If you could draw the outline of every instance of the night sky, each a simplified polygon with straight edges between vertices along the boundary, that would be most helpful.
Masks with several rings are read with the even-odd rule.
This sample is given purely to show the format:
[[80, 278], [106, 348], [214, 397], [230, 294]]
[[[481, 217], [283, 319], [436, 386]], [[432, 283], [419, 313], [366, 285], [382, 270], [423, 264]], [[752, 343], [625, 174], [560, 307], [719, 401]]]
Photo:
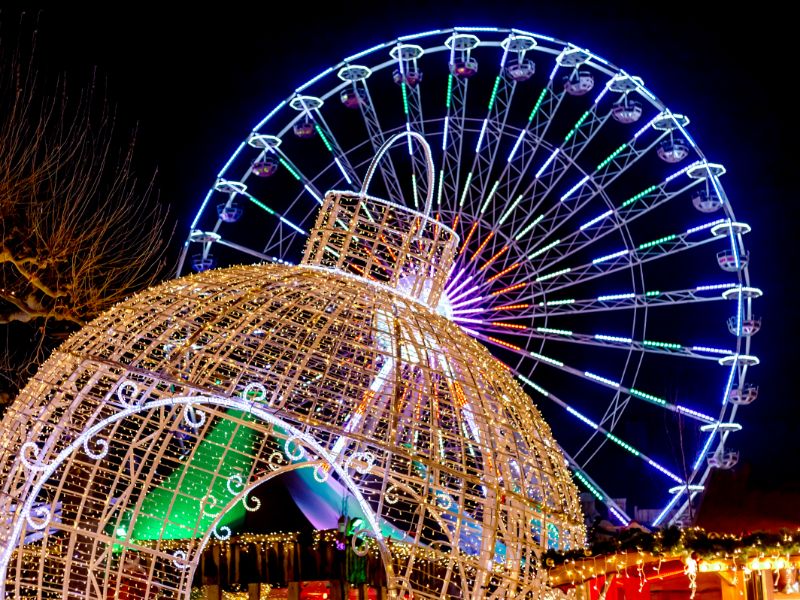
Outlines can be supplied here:
[[[731, 441], [767, 487], [788, 479], [800, 483], [797, 438], [800, 433], [800, 404], [795, 373], [798, 333], [795, 233], [796, 173], [796, 80], [794, 34], [777, 3], [761, 2], [745, 13], [696, 9], [700, 3], [676, 2], [646, 3], [486, 2], [329, 3], [321, 10], [289, 4], [278, 13], [275, 3], [217, 4], [213, 11], [186, 4], [182, 10], [166, 5], [113, 4], [96, 7], [63, 4], [40, 12], [41, 64], [83, 76], [96, 66], [107, 79], [110, 96], [117, 106], [121, 125], [138, 125], [139, 168], [144, 175], [154, 172], [161, 199], [177, 219], [174, 256], [204, 195], [230, 154], [267, 112], [299, 85], [346, 56], [396, 37], [434, 28], [475, 25], [513, 27], [577, 43], [642, 79], [669, 108], [692, 118], [691, 132], [706, 156], [728, 168], [722, 181], [738, 219], [754, 227], [745, 240], [750, 252], [750, 281], [765, 292], [754, 311], [764, 322], [752, 345], [762, 364], [750, 370], [750, 379], [761, 387], [758, 401], [737, 413], [744, 430]], [[3, 8], [0, 17], [8, 22], [11, 14]]]

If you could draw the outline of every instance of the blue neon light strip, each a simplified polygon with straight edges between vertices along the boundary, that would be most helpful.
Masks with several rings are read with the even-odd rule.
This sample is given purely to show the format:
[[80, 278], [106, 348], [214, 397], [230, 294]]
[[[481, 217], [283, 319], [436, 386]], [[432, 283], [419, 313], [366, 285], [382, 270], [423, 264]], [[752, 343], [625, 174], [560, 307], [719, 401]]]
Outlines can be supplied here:
[[598, 264], [602, 262], [626, 255], [629, 253], [629, 250], [625, 249], [624, 250], [618, 251], [608, 255], [597, 258], [592, 260], [592, 264]]
[[585, 371], [584, 374], [587, 378], [593, 379], [599, 382], [604, 383], [615, 388], [620, 388], [620, 383], [604, 377], [595, 374], [587, 371]]
[[444, 30], [437, 29], [435, 30], [431, 30], [416, 34], [403, 36], [396, 38], [400, 41], [406, 41], [419, 38], [426, 37], [442, 33]]
[[520, 133], [507, 159], [507, 162], [510, 163], [513, 159], [519, 147], [527, 132], [528, 131], [523, 129]]
[[562, 202], [569, 198], [572, 194], [574, 192], [578, 189], [589, 180], [590, 176], [586, 174], [581, 180], [560, 198], [561, 203]]
[[733, 288], [738, 286], [740, 284], [737, 282], [731, 282], [733, 283], [716, 284], [696, 286], [695, 291], [703, 291], [719, 289], [728, 289]]
[[281, 102], [269, 113], [267, 115], [254, 129], [254, 131], [260, 130], [262, 126], [266, 124], [277, 112], [287, 104], [286, 100]]
[[234, 153], [222, 168], [218, 174], [216, 178], [221, 178], [224, 174], [227, 169], [233, 161], [236, 158], [246, 145], [246, 143], [242, 142]]
[[480, 132], [478, 141], [476, 145], [475, 152], [479, 154], [484, 136], [488, 123], [488, 118], [484, 119], [482, 127]]
[[332, 67], [324, 71], [319, 74], [304, 84], [300, 87], [296, 89], [296, 92], [299, 93], [306, 89], [314, 83], [316, 82], [333, 71], [335, 69]]
[[535, 175], [535, 178], [539, 178], [542, 174], [556, 157], [560, 151], [560, 148], [556, 148], [555, 150], [542, 165]]
[[589, 227], [613, 214], [614, 210], [607, 210], [607, 211], [587, 222], [580, 226], [578, 230], [582, 231]]
[[345, 63], [353, 61], [366, 55], [370, 53], [388, 46], [388, 43], [383, 43], [372, 47], [368, 49], [344, 59]]

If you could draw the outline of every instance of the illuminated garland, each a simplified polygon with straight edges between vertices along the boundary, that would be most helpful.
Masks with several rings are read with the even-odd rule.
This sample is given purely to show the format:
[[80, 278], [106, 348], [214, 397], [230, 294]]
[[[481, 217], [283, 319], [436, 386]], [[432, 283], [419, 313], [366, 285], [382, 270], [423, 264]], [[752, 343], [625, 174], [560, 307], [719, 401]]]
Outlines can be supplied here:
[[[786, 568], [800, 568], [800, 530], [773, 532], [755, 532], [740, 536], [710, 532], [698, 527], [685, 528], [671, 527], [653, 532], [630, 530], [622, 531], [618, 538], [596, 541], [584, 549], [564, 552], [548, 551], [542, 557], [543, 564], [549, 572], [550, 585], [575, 584], [613, 572], [628, 574], [630, 568], [645, 579], [662, 578], [670, 575], [660, 573], [660, 567], [666, 561], [675, 560], [694, 565], [699, 572], [741, 571], [746, 574], [752, 571]], [[644, 565], [657, 562], [659, 567], [653, 567], [654, 574], [646, 578]]]

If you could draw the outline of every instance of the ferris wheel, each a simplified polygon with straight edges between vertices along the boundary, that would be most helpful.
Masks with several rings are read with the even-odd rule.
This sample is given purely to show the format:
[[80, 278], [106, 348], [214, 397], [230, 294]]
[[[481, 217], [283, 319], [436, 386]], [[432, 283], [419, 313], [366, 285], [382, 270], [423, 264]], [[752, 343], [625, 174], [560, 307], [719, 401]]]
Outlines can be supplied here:
[[[296, 88], [252, 129], [214, 179], [190, 227], [179, 262], [178, 275], [244, 262], [298, 263], [327, 190], [361, 190], [370, 162], [387, 141], [401, 133], [413, 134], [386, 153], [371, 181], [370, 194], [421, 210], [432, 184], [431, 216], [457, 231], [460, 238], [457, 260], [437, 310], [484, 344], [512, 371], [543, 413], [579, 485], [623, 525], [637, 517], [656, 526], [689, 522], [712, 469], [733, 467], [739, 457], [730, 439], [740, 428], [736, 411], [757, 399], [758, 387], [748, 381], [748, 370], [759, 362], [749, 349], [760, 324], [751, 307], [762, 291], [751, 285], [744, 239], [751, 227], [736, 219], [721, 182], [726, 167], [708, 160], [692, 137], [689, 116], [672, 112], [636, 77], [578, 45], [518, 29], [458, 27], [403, 36], [347, 57]], [[424, 136], [433, 151], [436, 172], [431, 179], [416, 134]]]

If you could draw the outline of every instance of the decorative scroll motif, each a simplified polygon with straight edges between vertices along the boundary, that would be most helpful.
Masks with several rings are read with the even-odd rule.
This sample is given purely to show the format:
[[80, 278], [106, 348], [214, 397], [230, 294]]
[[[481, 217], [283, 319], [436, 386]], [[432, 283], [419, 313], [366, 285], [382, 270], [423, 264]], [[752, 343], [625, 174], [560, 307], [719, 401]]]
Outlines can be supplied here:
[[368, 451], [356, 452], [346, 460], [345, 466], [347, 469], [351, 468], [353, 462], [356, 461], [355, 470], [362, 475], [367, 474], [371, 469], [375, 461], [375, 455]]
[[141, 393], [141, 394], [137, 383], [130, 380], [124, 380], [118, 385], [116, 392], [116, 397], [123, 408], [129, 408], [141, 405], [146, 394]]
[[[295, 462], [301, 460], [305, 455], [305, 450], [299, 442], [299, 438], [295, 436], [287, 438], [284, 447], [284, 451], [286, 456], [290, 461]], [[292, 444], [294, 444], [294, 452], [292, 449]]]
[[202, 514], [203, 516], [212, 517], [212, 518], [217, 516], [221, 513], [217, 512], [209, 512], [209, 509], [213, 509], [217, 505], [218, 501], [214, 496], [209, 494], [203, 498], [202, 503], [203, 507]]
[[196, 429], [201, 427], [206, 422], [206, 414], [205, 412], [194, 408], [192, 404], [187, 404], [184, 409], [183, 414], [183, 418], [188, 425]]
[[182, 550], [176, 550], [173, 554], [174, 558], [173, 563], [177, 568], [182, 569], [186, 569], [189, 565], [187, 561], [187, 555], [186, 551]]
[[49, 506], [44, 505], [40, 505], [31, 508], [29, 513], [25, 517], [28, 524], [32, 529], [39, 531], [44, 530], [50, 522], [52, 516], [52, 512]]
[[223, 541], [228, 540], [231, 536], [231, 529], [227, 526], [220, 526], [222, 527], [215, 528], [212, 532], [213, 536], [219, 540]]
[[361, 557], [366, 556], [369, 550], [369, 546], [367, 540], [369, 530], [362, 528], [357, 528], [354, 533], [351, 540], [351, 548], [356, 555]]
[[326, 463], [320, 463], [314, 468], [313, 475], [315, 480], [320, 483], [325, 483], [328, 479], [330, 475], [331, 467]]
[[[85, 454], [94, 460], [100, 460], [107, 455], [109, 448], [109, 443], [106, 439], [98, 438], [96, 439], [88, 438], [83, 441], [83, 447]], [[93, 451], [90, 447], [90, 442], [93, 442], [100, 448], [98, 452]]]
[[436, 498], [436, 502], [439, 507], [445, 511], [451, 508], [453, 504], [452, 497], [445, 492], [441, 490], [437, 490], [435, 494]]
[[[242, 475], [239, 473], [234, 473], [227, 479], [227, 488], [230, 493], [234, 495], [238, 493], [244, 486], [244, 481]], [[261, 507], [261, 503], [260, 499], [254, 496], [249, 496], [245, 495], [242, 499], [242, 504], [245, 509], [250, 512], [255, 512]], [[252, 501], [252, 505], [248, 504], [248, 501]]]
[[397, 489], [394, 485], [390, 485], [386, 490], [384, 496], [384, 501], [391, 505], [396, 504], [399, 500], [399, 495]]
[[31, 471], [41, 471], [47, 469], [49, 465], [41, 462], [41, 450], [35, 442], [27, 441], [21, 447], [19, 457], [24, 466]]
[[268, 463], [269, 468], [274, 471], [279, 469], [286, 464], [284, 460], [284, 456], [280, 451], [275, 451], [269, 456]]
[[243, 390], [241, 394], [242, 401], [256, 403], [261, 403], [266, 399], [267, 393], [266, 387], [262, 384], [255, 382], [248, 384]]

